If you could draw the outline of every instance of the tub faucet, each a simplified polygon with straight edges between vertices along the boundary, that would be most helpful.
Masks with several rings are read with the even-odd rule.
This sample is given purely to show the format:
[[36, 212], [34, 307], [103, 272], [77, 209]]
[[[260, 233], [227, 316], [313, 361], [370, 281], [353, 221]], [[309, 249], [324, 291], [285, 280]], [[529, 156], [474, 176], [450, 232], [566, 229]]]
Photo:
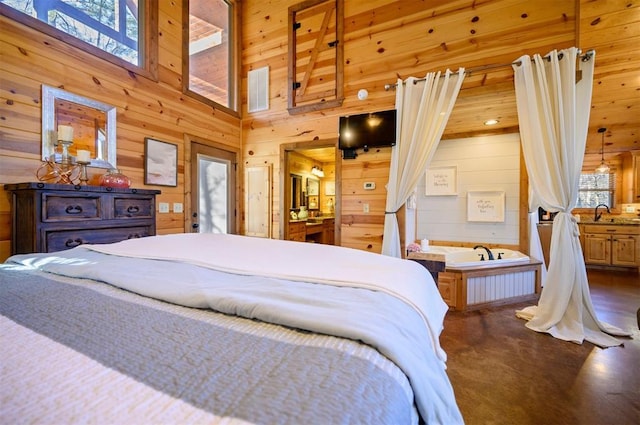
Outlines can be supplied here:
[[480, 248], [484, 249], [487, 252], [488, 256], [488, 260], [495, 260], [495, 259], [492, 252], [486, 247], [482, 245], [478, 245], [473, 248], [474, 250]]
[[606, 208], [608, 214], [609, 213], [610, 215], [610, 210], [608, 206], [605, 204], [600, 204], [595, 207], [594, 217], [594, 221], [596, 222], [599, 221], [602, 215], [602, 213], [598, 213], [598, 208], [602, 206]]

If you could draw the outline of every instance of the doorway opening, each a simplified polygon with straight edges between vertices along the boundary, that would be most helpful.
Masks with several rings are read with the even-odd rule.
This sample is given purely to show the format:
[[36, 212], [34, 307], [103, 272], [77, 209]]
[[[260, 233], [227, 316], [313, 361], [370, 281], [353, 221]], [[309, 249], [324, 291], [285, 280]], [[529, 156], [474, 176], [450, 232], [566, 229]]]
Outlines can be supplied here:
[[239, 232], [237, 216], [238, 202], [237, 171], [238, 151], [226, 146], [222, 147], [210, 141], [199, 139], [186, 135], [185, 146], [189, 151], [185, 156], [188, 160], [185, 175], [185, 186], [189, 190], [185, 194], [185, 231], [196, 233], [226, 233], [235, 234]]
[[[280, 188], [280, 239], [325, 243], [340, 246], [340, 219], [341, 193], [340, 189], [341, 173], [341, 157], [337, 139], [308, 141], [281, 145]], [[324, 230], [320, 231], [321, 226]]]

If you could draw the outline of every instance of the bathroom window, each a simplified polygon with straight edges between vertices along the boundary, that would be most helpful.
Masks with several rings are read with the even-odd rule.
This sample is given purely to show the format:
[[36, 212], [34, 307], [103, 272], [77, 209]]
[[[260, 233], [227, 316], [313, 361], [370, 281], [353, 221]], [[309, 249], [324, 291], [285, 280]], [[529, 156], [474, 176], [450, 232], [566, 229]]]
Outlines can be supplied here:
[[600, 204], [605, 204], [613, 208], [615, 201], [615, 187], [616, 177], [615, 173], [606, 174], [592, 173], [583, 173], [580, 178], [577, 208], [594, 208]]
[[0, 13], [44, 33], [135, 72], [150, 76], [155, 75], [156, 51], [157, 28], [151, 26], [157, 22], [158, 0], [42, 0], [38, 1], [28, 0], [0, 0]]

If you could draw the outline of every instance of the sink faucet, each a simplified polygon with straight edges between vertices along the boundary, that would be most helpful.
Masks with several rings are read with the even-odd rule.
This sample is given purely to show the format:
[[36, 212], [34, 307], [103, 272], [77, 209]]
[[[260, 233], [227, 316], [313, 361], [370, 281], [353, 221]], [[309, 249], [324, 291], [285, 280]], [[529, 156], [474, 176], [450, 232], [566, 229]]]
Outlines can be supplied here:
[[598, 213], [598, 208], [602, 206], [606, 208], [608, 214], [610, 211], [609, 207], [605, 204], [600, 204], [595, 207], [594, 218], [594, 220], [595, 222], [599, 221], [602, 215], [602, 213]]
[[488, 260], [493, 260], [495, 259], [492, 252], [486, 247], [482, 245], [477, 245], [472, 249], [476, 250], [475, 249], [481, 248], [485, 250], [487, 252], [488, 256]]

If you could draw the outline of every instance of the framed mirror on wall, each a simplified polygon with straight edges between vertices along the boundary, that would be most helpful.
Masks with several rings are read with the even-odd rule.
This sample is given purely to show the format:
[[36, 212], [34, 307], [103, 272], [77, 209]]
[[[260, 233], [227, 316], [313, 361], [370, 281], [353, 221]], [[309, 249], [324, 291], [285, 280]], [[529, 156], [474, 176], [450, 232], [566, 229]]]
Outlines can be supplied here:
[[299, 209], [299, 207], [305, 205], [305, 189], [303, 185], [303, 176], [296, 174], [290, 174], [291, 198], [291, 202], [290, 209]]
[[89, 151], [90, 161], [89, 166], [109, 169], [116, 168], [116, 107], [53, 87], [42, 85], [42, 159], [47, 160], [53, 156], [58, 163], [62, 154], [58, 151], [58, 130], [60, 125], [72, 128], [72, 138], [73, 142], [69, 148], [69, 154], [75, 157], [78, 150], [84, 150]]

